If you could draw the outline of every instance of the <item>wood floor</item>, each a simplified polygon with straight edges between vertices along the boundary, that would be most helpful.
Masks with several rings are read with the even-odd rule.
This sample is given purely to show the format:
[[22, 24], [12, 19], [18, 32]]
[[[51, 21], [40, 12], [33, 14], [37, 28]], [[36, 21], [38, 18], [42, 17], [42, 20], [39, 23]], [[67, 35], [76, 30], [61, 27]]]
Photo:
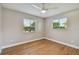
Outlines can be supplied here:
[[17, 46], [4, 49], [2, 53], [4, 55], [79, 55], [79, 49], [75, 49], [61, 44], [54, 42], [44, 39], [43, 40], [39, 40], [28, 43], [20, 45]]

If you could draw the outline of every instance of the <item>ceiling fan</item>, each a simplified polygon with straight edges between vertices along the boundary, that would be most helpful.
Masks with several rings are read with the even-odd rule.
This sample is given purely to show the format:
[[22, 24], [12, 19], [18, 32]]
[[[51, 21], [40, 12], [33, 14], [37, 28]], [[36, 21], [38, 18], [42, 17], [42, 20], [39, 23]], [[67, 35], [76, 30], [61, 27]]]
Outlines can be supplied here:
[[48, 8], [45, 7], [46, 4], [44, 3], [42, 3], [42, 8], [37, 6], [38, 5], [32, 4], [33, 7], [39, 10], [41, 10], [41, 13], [45, 13], [49, 10], [54, 9], [58, 9], [58, 7]]

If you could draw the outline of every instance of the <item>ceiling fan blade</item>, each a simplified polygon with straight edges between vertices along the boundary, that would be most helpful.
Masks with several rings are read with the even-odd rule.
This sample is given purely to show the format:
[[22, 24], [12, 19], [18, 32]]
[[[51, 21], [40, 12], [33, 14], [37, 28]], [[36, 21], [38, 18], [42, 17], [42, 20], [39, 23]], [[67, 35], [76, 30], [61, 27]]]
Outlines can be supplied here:
[[32, 5], [32, 6], [40, 10], [43, 10], [41, 8], [33, 4]]

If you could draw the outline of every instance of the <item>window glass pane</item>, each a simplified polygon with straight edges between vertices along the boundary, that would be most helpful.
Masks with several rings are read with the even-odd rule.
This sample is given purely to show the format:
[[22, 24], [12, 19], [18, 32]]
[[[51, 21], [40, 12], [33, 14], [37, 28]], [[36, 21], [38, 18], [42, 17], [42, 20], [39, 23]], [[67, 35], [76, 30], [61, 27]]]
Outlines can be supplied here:
[[28, 32], [35, 31], [35, 21], [34, 20], [24, 19], [24, 29], [25, 33], [27, 30]]
[[67, 18], [65, 16], [64, 18], [53, 20], [53, 28], [66, 28], [67, 26]]
[[30, 26], [33, 27], [35, 27], [35, 21], [33, 20], [30, 21]]
[[24, 19], [24, 27], [30, 26], [30, 20], [28, 20]]

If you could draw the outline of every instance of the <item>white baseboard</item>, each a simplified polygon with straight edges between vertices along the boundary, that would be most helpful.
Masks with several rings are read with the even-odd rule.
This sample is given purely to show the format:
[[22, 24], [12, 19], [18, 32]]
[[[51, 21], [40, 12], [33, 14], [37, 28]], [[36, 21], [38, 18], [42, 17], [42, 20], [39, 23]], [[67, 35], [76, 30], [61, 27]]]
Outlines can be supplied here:
[[3, 46], [1, 47], [0, 52], [0, 54], [2, 50], [6, 48], [12, 47], [18, 45], [31, 42], [34, 41], [43, 39], [47, 39], [51, 41], [59, 43], [73, 48], [79, 49], [79, 47], [77, 46], [66, 43], [53, 39], [48, 38], [44, 37], [40, 38], [34, 39], [28, 41], [16, 43], [14, 44]]
[[66, 43], [53, 39], [44, 37], [40, 38], [30, 40], [23, 42], [21, 42], [9, 45], [3, 46], [1, 47], [0, 51], [1, 53], [1, 50], [6, 48], [11, 47], [22, 44], [27, 43], [34, 41], [43, 39], [47, 39], [61, 44], [74, 48], [79, 49], [79, 47], [77, 46]]
[[59, 43], [73, 48], [79, 49], [79, 47], [77, 46], [66, 43], [53, 39], [49, 38], [45, 38], [51, 41]]
[[27, 43], [38, 40], [45, 39], [43, 38], [36, 38], [38, 39], [34, 39], [26, 41], [16, 43], [8, 45], [3, 46], [2, 45], [1, 50], [7, 48], [11, 47], [22, 44]]
[[8, 45], [2, 46], [0, 49], [0, 55], [2, 51], [2, 50], [6, 48], [12, 47], [17, 45], [21, 45], [22, 44], [27, 43], [38, 40], [44, 39], [46, 37], [41, 37], [43, 38], [39, 38], [26, 41], [16, 43]]

